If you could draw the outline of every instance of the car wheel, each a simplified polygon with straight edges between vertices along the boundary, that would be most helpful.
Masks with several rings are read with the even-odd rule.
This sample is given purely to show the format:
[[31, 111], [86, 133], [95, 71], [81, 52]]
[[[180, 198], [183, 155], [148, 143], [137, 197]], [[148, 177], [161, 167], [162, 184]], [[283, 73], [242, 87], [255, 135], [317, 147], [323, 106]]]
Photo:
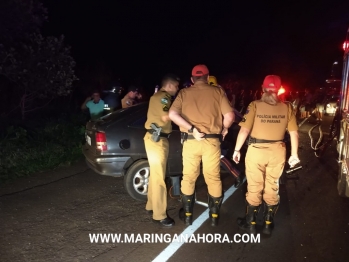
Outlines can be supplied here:
[[150, 174], [150, 169], [149, 164], [147, 160], [141, 160], [136, 162], [127, 170], [127, 171], [124, 178], [124, 185], [129, 195], [134, 199], [140, 201], [146, 201], [147, 199], [148, 186]]

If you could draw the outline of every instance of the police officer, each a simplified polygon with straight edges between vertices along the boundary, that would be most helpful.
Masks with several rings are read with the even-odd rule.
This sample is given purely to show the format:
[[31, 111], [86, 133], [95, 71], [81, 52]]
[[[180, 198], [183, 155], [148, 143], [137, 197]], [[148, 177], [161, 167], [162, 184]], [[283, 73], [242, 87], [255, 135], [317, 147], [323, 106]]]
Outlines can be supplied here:
[[172, 105], [169, 114], [170, 119], [179, 126], [182, 133], [183, 149], [182, 153], [183, 159], [183, 179], [181, 183], [182, 200], [184, 212], [184, 221], [186, 225], [191, 225], [193, 212], [195, 183], [200, 173], [200, 164], [202, 160], [203, 174], [208, 187], [210, 216], [212, 226], [216, 226], [218, 222], [220, 207], [223, 199], [222, 190], [222, 185], [220, 177], [220, 158], [221, 154], [220, 143], [220, 138], [226, 136], [229, 128], [232, 124], [234, 120], [234, 114], [223, 89], [208, 85], [209, 75], [209, 69], [204, 65], [196, 65], [192, 71], [192, 78], [193, 86], [181, 90]]
[[211, 76], [210, 74], [208, 82], [209, 84], [217, 87], [217, 86], [221, 87], [218, 85], [217, 78], [215, 76]]
[[[168, 112], [172, 102], [170, 97], [173, 96], [178, 92], [179, 78], [172, 74], [167, 74], [162, 80], [162, 88], [150, 98], [149, 106], [145, 126], [147, 132], [144, 138], [145, 147], [150, 168], [150, 176], [148, 188], [148, 200], [146, 205], [146, 209], [149, 213], [153, 213], [153, 222], [157, 223], [163, 226], [168, 227], [174, 225], [175, 221], [166, 214], [167, 201], [167, 193], [165, 181], [164, 182], [167, 166], [167, 162], [169, 147], [168, 137], [172, 130], [171, 120], [169, 119]], [[161, 128], [160, 137], [155, 136], [152, 134]]]
[[240, 159], [240, 150], [249, 134], [250, 134], [249, 145], [245, 160], [247, 181], [248, 185], [246, 196], [247, 212], [245, 218], [238, 218], [237, 222], [239, 227], [252, 233], [256, 232], [255, 228], [257, 215], [263, 198], [264, 202], [264, 218], [263, 233], [270, 234], [274, 225], [273, 220], [279, 204], [279, 179], [284, 169], [286, 154], [285, 144], [283, 140], [286, 129], [288, 130], [291, 140], [291, 156], [288, 162], [291, 167], [300, 162], [298, 156], [298, 128], [293, 110], [291, 106], [280, 101], [277, 95], [278, 90], [281, 86], [281, 77], [274, 75], [266, 76], [262, 85], [263, 94], [260, 100], [253, 101], [249, 105], [243, 119], [240, 123], [241, 128], [237, 138], [233, 159], [237, 164]]

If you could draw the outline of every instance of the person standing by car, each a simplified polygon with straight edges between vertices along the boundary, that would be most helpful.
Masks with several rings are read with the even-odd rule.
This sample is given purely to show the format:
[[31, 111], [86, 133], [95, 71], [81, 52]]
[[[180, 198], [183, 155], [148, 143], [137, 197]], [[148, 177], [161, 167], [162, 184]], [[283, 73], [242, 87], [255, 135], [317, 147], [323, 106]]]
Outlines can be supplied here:
[[142, 98], [141, 97], [139, 93], [139, 89], [135, 86], [131, 86], [128, 88], [128, 92], [121, 101], [122, 107], [123, 108], [127, 108], [134, 105], [135, 103], [135, 99], [138, 97]]
[[247, 210], [246, 216], [237, 220], [239, 227], [252, 233], [256, 232], [255, 226], [258, 213], [263, 200], [265, 201], [263, 233], [270, 234], [274, 225], [273, 220], [279, 205], [279, 179], [284, 169], [286, 154], [286, 147], [283, 141], [286, 129], [288, 130], [291, 140], [291, 155], [288, 162], [291, 167], [299, 163], [298, 152], [298, 128], [295, 116], [291, 104], [286, 104], [280, 101], [277, 95], [278, 90], [281, 86], [281, 77], [274, 75], [266, 76], [262, 85], [263, 94], [261, 99], [250, 103], [242, 121], [240, 123], [241, 128], [238, 135], [233, 158], [237, 164], [240, 160], [240, 151], [248, 135], [251, 133], [245, 161], [248, 190], [246, 194]]
[[221, 153], [220, 142], [220, 138], [226, 136], [228, 132], [228, 128], [232, 125], [234, 118], [233, 110], [229, 103], [227, 96], [222, 88], [213, 87], [208, 84], [209, 78], [209, 69], [204, 65], [196, 65], [192, 71], [192, 82], [195, 84], [189, 88], [182, 89], [177, 96], [170, 109], [169, 116], [171, 120], [179, 126], [182, 133], [183, 151], [182, 150], [183, 162], [183, 179], [181, 183], [182, 200], [184, 213], [184, 222], [187, 226], [192, 224], [193, 213], [195, 184], [197, 178], [200, 174], [200, 166], [201, 160], [203, 165], [203, 172], [208, 188], [209, 213], [211, 220], [211, 225], [215, 227], [218, 223], [220, 207], [223, 200], [222, 183], [220, 177], [220, 159]]
[[[173, 96], [178, 92], [179, 78], [171, 73], [162, 78], [162, 88], [150, 98], [149, 105], [145, 126], [147, 132], [144, 138], [145, 147], [150, 168], [150, 176], [148, 190], [148, 198], [146, 206], [146, 210], [153, 213], [153, 222], [160, 224], [165, 227], [169, 227], [175, 224], [174, 220], [168, 216], [166, 211], [167, 205], [167, 191], [164, 179], [166, 174], [168, 153], [169, 153], [169, 146], [168, 137], [172, 130], [172, 125], [168, 113], [172, 102], [170, 97]], [[161, 129], [158, 138], [154, 133]]]
[[82, 110], [86, 110], [88, 109], [90, 114], [91, 120], [96, 120], [103, 116], [104, 108], [104, 101], [101, 99], [99, 91], [94, 91], [92, 95], [92, 96], [87, 97], [81, 107]]

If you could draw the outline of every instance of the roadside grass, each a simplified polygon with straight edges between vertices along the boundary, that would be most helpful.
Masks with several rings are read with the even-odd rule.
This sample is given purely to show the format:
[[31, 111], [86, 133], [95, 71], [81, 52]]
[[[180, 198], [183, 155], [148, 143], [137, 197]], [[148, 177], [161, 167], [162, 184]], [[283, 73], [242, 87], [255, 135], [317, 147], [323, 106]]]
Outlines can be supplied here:
[[82, 118], [77, 115], [72, 115], [59, 118], [42, 120], [26, 125], [11, 125], [6, 128], [6, 131], [2, 132], [0, 139], [0, 183], [8, 182], [20, 177], [27, 176], [31, 174], [53, 169], [60, 166], [68, 166], [75, 162], [82, 157], [82, 148], [85, 130], [85, 124]]

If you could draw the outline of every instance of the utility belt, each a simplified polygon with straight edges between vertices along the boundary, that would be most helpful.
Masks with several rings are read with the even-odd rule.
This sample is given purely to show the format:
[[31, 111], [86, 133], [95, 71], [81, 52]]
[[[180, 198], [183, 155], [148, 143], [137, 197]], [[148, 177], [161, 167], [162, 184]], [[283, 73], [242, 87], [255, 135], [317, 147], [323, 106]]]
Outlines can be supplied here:
[[[196, 138], [192, 135], [185, 132], [181, 132], [181, 142], [183, 145], [183, 142], [189, 139], [194, 139]], [[206, 134], [202, 137], [205, 138], [218, 138], [218, 139], [222, 137], [221, 134]]]
[[270, 143], [283, 142], [283, 140], [270, 140], [258, 139], [253, 137], [249, 137], [248, 144], [251, 145], [249, 144], [260, 143]]
[[[160, 133], [159, 137], [168, 138], [170, 137], [171, 133], [167, 134], [168, 133]], [[157, 131], [154, 130], [152, 129], [147, 129], [147, 132], [151, 134], [152, 134]]]

